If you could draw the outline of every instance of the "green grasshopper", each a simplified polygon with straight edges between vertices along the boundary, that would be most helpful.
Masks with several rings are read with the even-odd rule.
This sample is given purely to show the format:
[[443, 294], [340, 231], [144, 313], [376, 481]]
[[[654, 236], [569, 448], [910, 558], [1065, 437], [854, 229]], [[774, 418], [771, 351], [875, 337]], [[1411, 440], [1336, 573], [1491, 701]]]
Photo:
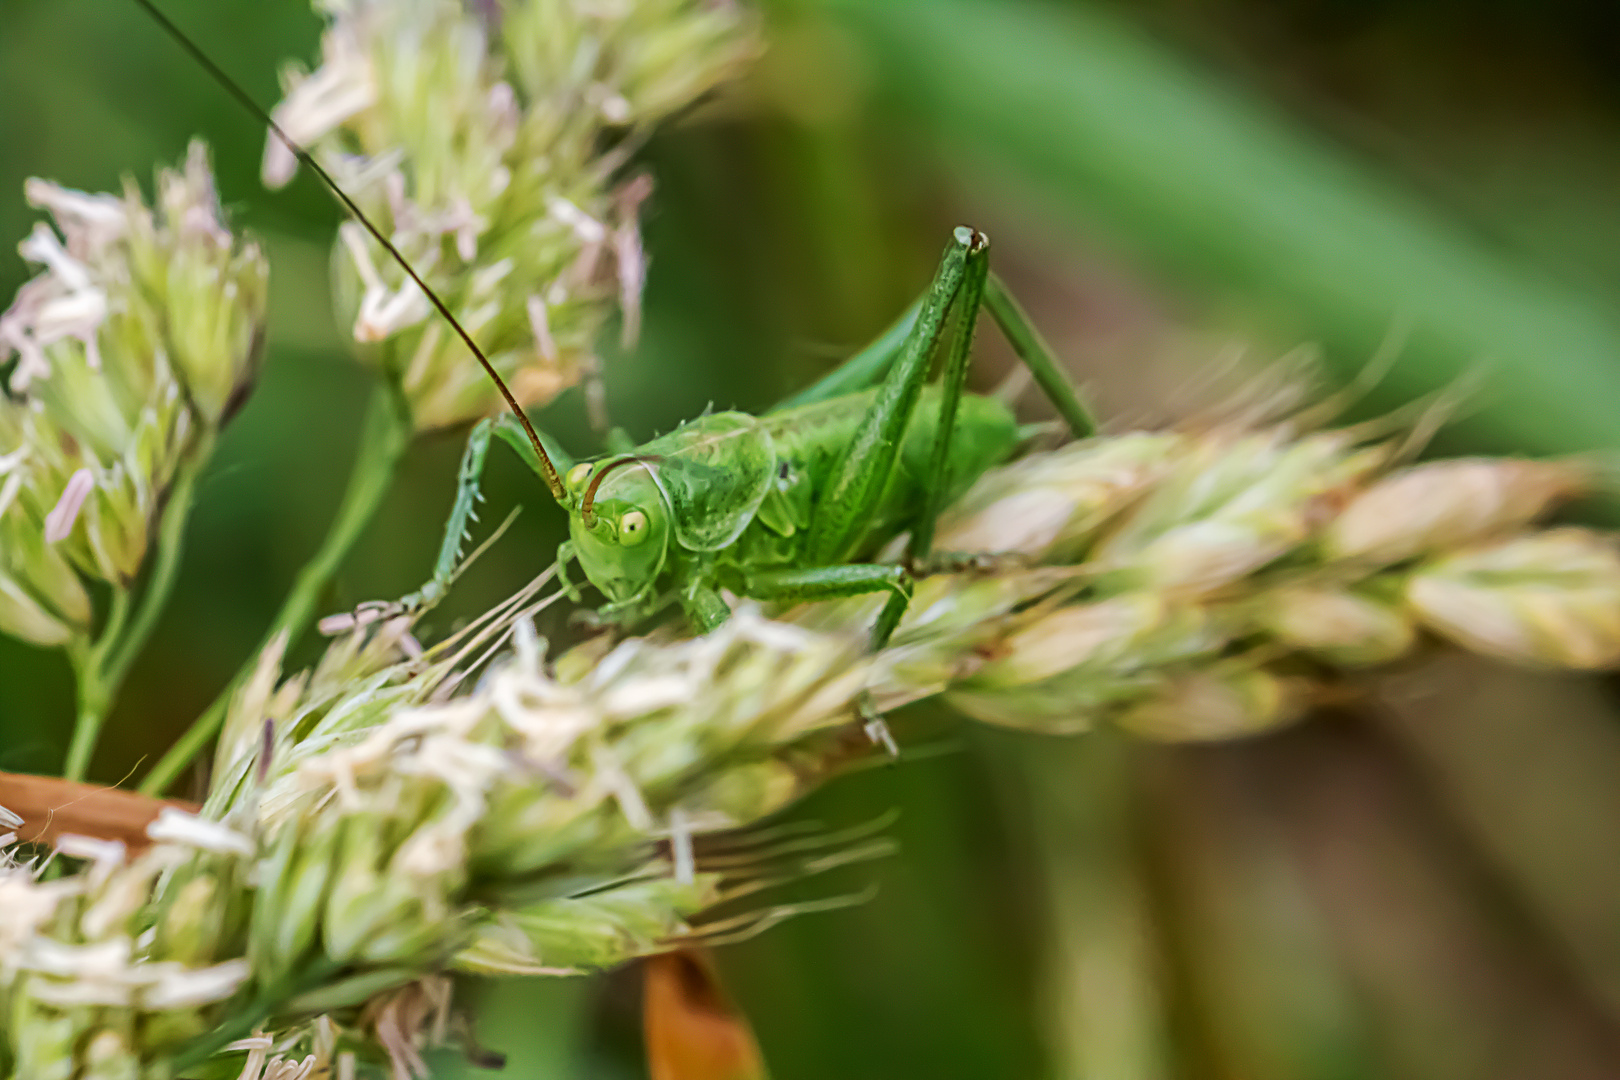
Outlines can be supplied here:
[[[1095, 430], [1088, 413], [1024, 313], [988, 268], [988, 238], [976, 229], [956, 228], [927, 294], [885, 335], [813, 386], [759, 417], [731, 411], [705, 415], [638, 447], [618, 434], [619, 447], [605, 456], [572, 464], [546, 445], [521, 410], [474, 427], [463, 460], [458, 494], [431, 583], [412, 599], [420, 604], [441, 596], [458, 567], [460, 540], [478, 497], [478, 483], [492, 432], [511, 444], [538, 474], [568, 515], [570, 537], [558, 550], [558, 570], [572, 599], [582, 599], [565, 569], [573, 561], [609, 601], [598, 614], [621, 619], [650, 614], [678, 601], [697, 632], [713, 631], [731, 614], [720, 590], [766, 602], [812, 601], [885, 591], [892, 595], [873, 629], [873, 645], [884, 644], [905, 611], [915, 574], [930, 569], [935, 518], [944, 505], [987, 470], [1009, 458], [1024, 437], [1009, 407], [997, 398], [964, 392], [973, 331], [981, 305], [986, 306], [1078, 438]], [[866, 561], [875, 546], [909, 528], [905, 560], [899, 565]], [[939, 386], [926, 386], [933, 355], [954, 310], [956, 327]]]
[[[873, 646], [885, 644], [910, 602], [914, 573], [930, 570], [935, 519], [949, 499], [1012, 454], [1023, 437], [1008, 405], [996, 398], [963, 392], [979, 308], [985, 306], [1077, 438], [1094, 433], [1092, 420], [1036, 330], [988, 266], [988, 237], [973, 228], [956, 228], [927, 293], [879, 339], [816, 384], [760, 418], [736, 411], [707, 414], [639, 447], [616, 431], [607, 456], [574, 463], [547, 445], [471, 336], [399, 252], [329, 175], [149, 0], [135, 1], [308, 167], [413, 280], [497, 385], [511, 413], [475, 424], [462, 461], [458, 491], [430, 583], [387, 609], [416, 612], [438, 602], [459, 570], [461, 544], [479, 498], [479, 482], [492, 434], [511, 444], [537, 473], [569, 517], [570, 537], [558, 551], [558, 573], [572, 599], [581, 599], [565, 568], [574, 561], [608, 600], [599, 613], [622, 623], [679, 603], [696, 631], [712, 632], [731, 614], [721, 591], [766, 602], [798, 602], [885, 592], [892, 594], [872, 630]], [[911, 535], [901, 564], [870, 561], [876, 547], [906, 529]], [[956, 326], [938, 387], [927, 386], [932, 357], [954, 313]]]

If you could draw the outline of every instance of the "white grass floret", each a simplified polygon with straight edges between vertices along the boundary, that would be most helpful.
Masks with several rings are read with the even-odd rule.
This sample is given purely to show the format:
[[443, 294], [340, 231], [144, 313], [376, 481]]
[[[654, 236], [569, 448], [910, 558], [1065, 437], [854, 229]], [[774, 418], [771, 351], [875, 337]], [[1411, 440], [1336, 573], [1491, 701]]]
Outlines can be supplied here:
[[165, 807], [147, 829], [147, 834], [153, 841], [181, 844], [214, 854], [247, 857], [255, 853], [256, 847], [250, 838], [217, 822], [211, 821], [172, 807]]

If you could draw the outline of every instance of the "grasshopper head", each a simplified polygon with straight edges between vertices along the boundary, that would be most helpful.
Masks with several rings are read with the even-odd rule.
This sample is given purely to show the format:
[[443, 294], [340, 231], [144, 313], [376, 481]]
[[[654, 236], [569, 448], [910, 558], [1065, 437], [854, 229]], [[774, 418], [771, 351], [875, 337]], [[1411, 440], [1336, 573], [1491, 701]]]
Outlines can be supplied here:
[[575, 552], [586, 577], [613, 602], [626, 602], [651, 587], [663, 565], [668, 547], [670, 514], [667, 500], [648, 463], [631, 457], [602, 462], [579, 463], [567, 475], [570, 533]]

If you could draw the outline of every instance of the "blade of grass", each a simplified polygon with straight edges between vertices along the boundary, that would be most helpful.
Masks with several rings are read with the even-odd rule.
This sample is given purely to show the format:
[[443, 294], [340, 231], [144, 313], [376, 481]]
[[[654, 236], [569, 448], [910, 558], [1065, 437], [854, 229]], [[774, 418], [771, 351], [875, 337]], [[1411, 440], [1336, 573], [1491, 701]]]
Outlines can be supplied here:
[[1265, 305], [1330, 346], [1330, 358], [1350, 371], [1364, 364], [1394, 323], [1411, 325], [1410, 343], [1381, 400], [1408, 400], [1485, 364], [1490, 374], [1468, 435], [1499, 446], [1547, 453], [1610, 444], [1620, 435], [1620, 321], [1596, 298], [1560, 283], [1526, 257], [1495, 247], [1352, 155], [1300, 130], [1298, 125], [1093, 7], [1003, 3], [998, 0], [822, 0], [870, 51], [881, 91], [951, 159], [993, 163], [1051, 199], [1052, 209], [1086, 228], [1104, 220], [1126, 248], [1168, 272]]

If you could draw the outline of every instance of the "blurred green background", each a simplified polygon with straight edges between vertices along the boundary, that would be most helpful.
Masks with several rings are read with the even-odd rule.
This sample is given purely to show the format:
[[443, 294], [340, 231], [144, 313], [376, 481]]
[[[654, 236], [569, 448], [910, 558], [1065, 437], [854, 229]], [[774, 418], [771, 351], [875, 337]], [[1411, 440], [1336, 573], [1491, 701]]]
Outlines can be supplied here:
[[[1208, 400], [1216, 374], [1314, 342], [1341, 380], [1392, 344], [1400, 360], [1361, 411], [1368, 415], [1472, 379], [1468, 407], [1438, 443], [1447, 451], [1555, 453], [1609, 449], [1620, 430], [1620, 8], [1600, 0], [1146, 0], [1133, 4], [988, 0], [779, 0], [769, 6], [772, 50], [746, 84], [661, 134], [643, 153], [661, 185], [646, 219], [652, 263], [643, 347], [607, 361], [614, 416], [642, 438], [714, 404], [757, 410], [809, 380], [884, 326], [925, 282], [949, 226], [966, 220], [991, 232], [999, 266], [1115, 428], [1176, 418]], [[1620, 740], [1609, 684], [1512, 672], [1442, 653], [1381, 679], [1368, 694], [1297, 729], [1240, 745], [1171, 751], [1099, 736], [1058, 742], [972, 728], [934, 711], [901, 719], [915, 743], [945, 752], [844, 778], [792, 812], [834, 826], [867, 821], [898, 807], [898, 856], [801, 886], [801, 899], [879, 887], [871, 903], [792, 921], [720, 956], [777, 1077], [1581, 1078], [1620, 1075]], [[330, 317], [324, 274], [336, 211], [307, 179], [273, 197], [256, 180], [263, 135], [131, 5], [113, 0], [3, 0], [0, 30], [0, 296], [28, 274], [10, 248], [34, 220], [19, 195], [27, 175], [99, 191], [178, 159], [193, 133], [213, 143], [223, 199], [272, 253], [271, 351], [262, 383], [203, 478], [176, 597], [112, 717], [92, 774], [113, 783], [162, 751], [245, 660], [339, 501], [369, 384]], [[636, 973], [483, 988], [481, 1038], [511, 1055], [510, 1076], [640, 1077]], [[456, 438], [415, 446], [386, 505], [340, 575], [323, 611], [409, 591], [427, 574], [453, 488]], [[261, 102], [274, 101], [280, 61], [314, 56], [319, 24], [303, 4], [172, 0], [172, 15]], [[0, 639], [0, 769], [57, 772], [68, 739], [72, 684], [62, 658]], [[491, 506], [530, 508], [433, 617], [442, 626], [505, 595], [551, 559], [561, 525], [523, 469], [502, 455], [489, 480]], [[543, 422], [573, 448], [591, 448], [577, 394], [548, 408]], [[980, 376], [993, 382], [1006, 358], [987, 333]]]

